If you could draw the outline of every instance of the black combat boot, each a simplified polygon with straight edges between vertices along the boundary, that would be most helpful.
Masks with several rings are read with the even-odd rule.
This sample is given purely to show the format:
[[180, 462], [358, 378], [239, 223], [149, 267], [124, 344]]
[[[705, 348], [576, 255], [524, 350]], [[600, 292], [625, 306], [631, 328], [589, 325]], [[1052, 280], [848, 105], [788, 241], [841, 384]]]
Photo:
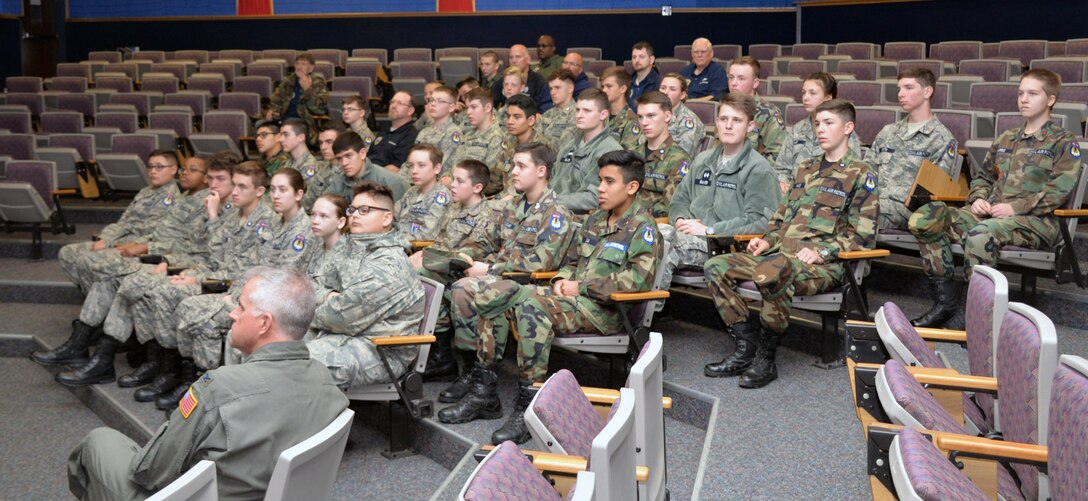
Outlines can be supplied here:
[[440, 421], [447, 424], [468, 422], [477, 419], [496, 419], [502, 417], [502, 409], [501, 402], [497, 393], [497, 384], [498, 376], [494, 370], [476, 363], [471, 373], [472, 385], [470, 392], [456, 404], [441, 410], [438, 415]]
[[73, 330], [69, 338], [62, 345], [52, 350], [31, 352], [30, 358], [41, 365], [52, 365], [85, 364], [89, 356], [89, 347], [96, 339], [100, 329], [91, 326], [77, 319], [72, 322]]
[[475, 354], [473, 353], [469, 359], [470, 361], [466, 362], [460, 376], [456, 378], [453, 383], [440, 393], [438, 400], [442, 403], [452, 403], [459, 402], [471, 390], [473, 382], [472, 377], [472, 373], [476, 364]]
[[758, 319], [750, 320], [733, 325], [730, 334], [736, 345], [735, 351], [720, 362], [707, 364], [704, 367], [704, 374], [708, 377], [734, 377], [739, 375], [751, 366], [756, 354], [759, 341], [760, 324]]
[[162, 355], [162, 351], [160, 346], [154, 339], [144, 345], [144, 361], [130, 373], [118, 378], [118, 386], [124, 388], [130, 388], [150, 384], [156, 377], [160, 371]]
[[755, 359], [751, 366], [740, 377], [738, 383], [739, 387], [752, 389], [764, 387], [778, 377], [776, 362], [776, 351], [782, 334], [766, 328], [761, 328], [760, 345]]
[[159, 370], [150, 384], [137, 389], [134, 393], [134, 399], [139, 402], [154, 402], [159, 397], [175, 390], [181, 382], [179, 373], [181, 356], [176, 349], [161, 349]]
[[71, 370], [59, 373], [54, 377], [57, 382], [67, 386], [80, 386], [111, 382], [115, 380], [114, 357], [121, 342], [109, 336], [102, 336], [97, 343], [95, 352], [86, 363]]
[[960, 302], [959, 284], [950, 278], [936, 277], [930, 277], [931, 286], [935, 293], [936, 301], [930, 310], [921, 316], [912, 320], [911, 324], [916, 327], [940, 327], [955, 315], [960, 308]]
[[531, 435], [524, 422], [524, 414], [535, 394], [531, 391], [532, 385], [532, 381], [526, 380], [519, 380], [519, 386], [514, 409], [505, 424], [493, 433], [491, 438], [492, 444], [497, 445], [509, 440], [518, 444], [522, 444], [530, 439]]
[[441, 332], [436, 332], [436, 341], [431, 347], [428, 357], [426, 368], [422, 375], [424, 382], [443, 382], [454, 381], [458, 376], [458, 366], [452, 350], [452, 331], [449, 330]]
[[177, 407], [180, 399], [182, 398], [199, 376], [199, 370], [193, 361], [188, 358], [183, 358], [180, 363], [180, 373], [179, 377], [180, 383], [172, 392], [165, 393], [161, 395], [155, 400], [157, 409], [168, 411]]

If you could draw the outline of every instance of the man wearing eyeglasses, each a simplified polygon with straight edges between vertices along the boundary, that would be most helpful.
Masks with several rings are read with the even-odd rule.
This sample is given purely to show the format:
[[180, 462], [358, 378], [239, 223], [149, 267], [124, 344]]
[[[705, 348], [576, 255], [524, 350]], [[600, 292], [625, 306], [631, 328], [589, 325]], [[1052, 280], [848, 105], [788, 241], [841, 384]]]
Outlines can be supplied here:
[[539, 36], [536, 49], [539, 62], [533, 65], [533, 70], [542, 77], [547, 78], [556, 70], [561, 69], [562, 59], [556, 53], [556, 43], [554, 37], [546, 34]]
[[275, 171], [284, 166], [291, 160], [290, 156], [284, 151], [279, 139], [280, 128], [277, 123], [269, 121], [258, 124], [255, 141], [259, 155], [257, 162], [271, 176]]
[[366, 384], [391, 382], [407, 371], [418, 352], [415, 346], [389, 348], [385, 351], [391, 375], [387, 370], [369, 337], [416, 334], [424, 309], [424, 290], [404, 251], [407, 246], [404, 236], [394, 228], [394, 194], [385, 186], [368, 179], [354, 187], [352, 201], [347, 210], [350, 234], [343, 239], [345, 247], [342, 260], [321, 278], [316, 295], [318, 305], [306, 339], [311, 358], [328, 366], [334, 382], [344, 389]]
[[562, 64], [562, 68], [570, 72], [574, 79], [573, 81], [574, 85], [573, 96], [576, 100], [581, 92], [586, 89], [591, 87], [588, 77], [584, 71], [584, 59], [582, 55], [574, 52], [569, 52], [564, 58]]
[[343, 101], [341, 112], [342, 121], [353, 131], [360, 135], [369, 148], [372, 145], [375, 135], [370, 129], [366, 120], [367, 114], [366, 101], [359, 95], [347, 96]]
[[728, 79], [724, 68], [713, 60], [713, 46], [707, 38], [698, 38], [692, 43], [691, 58], [691, 63], [680, 71], [681, 75], [689, 81], [688, 88], [688, 100], [704, 100], [708, 101], [717, 99], [723, 94], [727, 92]]
[[412, 94], [402, 91], [394, 94], [390, 101], [388, 113], [389, 123], [375, 139], [371, 145], [363, 144], [364, 148], [369, 152], [367, 156], [376, 165], [385, 167], [389, 171], [399, 173], [401, 166], [407, 159], [409, 149], [414, 144], [419, 131], [412, 124], [412, 118], [415, 112]]

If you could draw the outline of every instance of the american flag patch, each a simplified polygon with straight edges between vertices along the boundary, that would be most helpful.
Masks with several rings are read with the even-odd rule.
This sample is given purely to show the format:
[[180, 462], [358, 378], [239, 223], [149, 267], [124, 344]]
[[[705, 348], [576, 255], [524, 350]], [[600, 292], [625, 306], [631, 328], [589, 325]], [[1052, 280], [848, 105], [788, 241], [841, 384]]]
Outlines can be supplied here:
[[198, 405], [198, 401], [191, 386], [186, 394], [179, 402], [178, 410], [186, 420], [192, 413]]

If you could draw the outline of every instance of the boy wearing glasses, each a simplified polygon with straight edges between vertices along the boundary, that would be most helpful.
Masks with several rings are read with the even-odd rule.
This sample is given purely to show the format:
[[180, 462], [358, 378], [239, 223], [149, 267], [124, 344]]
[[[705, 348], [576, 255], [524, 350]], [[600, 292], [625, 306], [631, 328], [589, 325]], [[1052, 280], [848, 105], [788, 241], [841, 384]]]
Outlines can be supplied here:
[[451, 204], [451, 195], [446, 186], [438, 181], [438, 175], [443, 169], [443, 153], [432, 144], [416, 144], [410, 151], [407, 163], [412, 186], [395, 204], [395, 212], [397, 225], [401, 232], [409, 241], [424, 240], [433, 240], [439, 229], [438, 224]]
[[[432, 123], [421, 130], [415, 139], [415, 144], [427, 143], [435, 145], [443, 152], [446, 157], [452, 156], [463, 141], [463, 133], [461, 129], [452, 119], [452, 112], [457, 99], [456, 91], [443, 85], [435, 89], [426, 103], [426, 112]], [[400, 173], [407, 178], [407, 163]]]
[[424, 290], [404, 251], [407, 244], [402, 234], [394, 228], [393, 195], [387, 187], [371, 181], [363, 181], [354, 188], [351, 205], [347, 208], [350, 234], [344, 238], [345, 248], [338, 265], [329, 267], [330, 273], [321, 277], [316, 294], [318, 305], [306, 339], [311, 358], [327, 365], [335, 383], [344, 389], [367, 384], [390, 382], [406, 372], [418, 352], [417, 347], [409, 346], [385, 349], [392, 375], [387, 372], [375, 346], [365, 338], [380, 336], [398, 336], [416, 333], [424, 308]]
[[350, 130], [360, 135], [366, 144], [369, 148], [373, 142], [375, 135], [369, 128], [366, 118], [367, 116], [367, 103], [361, 96], [356, 95], [346, 97], [343, 101], [341, 112], [342, 121], [347, 125]]
[[280, 142], [280, 128], [278, 124], [274, 122], [269, 121], [260, 123], [257, 128], [255, 143], [259, 154], [258, 163], [270, 176], [277, 170], [288, 164], [292, 158], [284, 151]]

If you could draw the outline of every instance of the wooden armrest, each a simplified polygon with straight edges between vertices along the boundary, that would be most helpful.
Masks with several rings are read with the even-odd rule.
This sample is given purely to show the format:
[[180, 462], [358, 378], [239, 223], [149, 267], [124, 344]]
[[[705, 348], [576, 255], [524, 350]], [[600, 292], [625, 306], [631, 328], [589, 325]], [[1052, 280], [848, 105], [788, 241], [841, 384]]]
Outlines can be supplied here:
[[638, 292], [618, 292], [610, 294], [610, 300], [616, 302], [635, 302], [653, 300], [667, 299], [670, 295], [669, 291], [665, 290], [652, 290], [654, 291]]
[[436, 341], [436, 337], [432, 335], [406, 335], [402, 336], [386, 336], [374, 337], [368, 338], [373, 342], [375, 346], [396, 346], [413, 345], [433, 343]]
[[[620, 394], [618, 390], [613, 389], [581, 386], [581, 388], [584, 394], [591, 403], [598, 404], [611, 404], [617, 400]], [[663, 409], [672, 409], [672, 397], [662, 396], [662, 405]], [[537, 389], [543, 387], [544, 383], [533, 383], [533, 387]]]
[[933, 195], [929, 198], [933, 201], [964, 203], [967, 201], [967, 197], [963, 195]]
[[669, 218], [667, 217], [657, 217], [659, 218], [655, 218], [655, 222], [658, 224], [670, 224]]
[[555, 277], [558, 273], [558, 271], [542, 271], [540, 272], [534, 272], [530, 273], [530, 278], [534, 280], [550, 280]]
[[756, 238], [760, 238], [764, 235], [760, 234], [737, 234], [732, 236], [733, 239], [739, 242], [744, 241], [748, 241], [752, 240]]
[[256, 141], [256, 137], [252, 136], [241, 136], [240, 138], [239, 136], [239, 141]]
[[73, 189], [58, 189], [52, 191], [53, 196], [54, 195], [73, 195], [77, 193], [77, 190]]
[[1056, 217], [1088, 217], [1088, 209], [1058, 209], [1053, 212]]
[[97, 165], [97, 164], [96, 160], [92, 159], [90, 160], [86, 160], [82, 161], [90, 165]]
[[[915, 327], [918, 334], [924, 339], [928, 341], [957, 343], [961, 344], [966, 343], [966, 330], [956, 330], [933, 328]], [[871, 327], [875, 326], [875, 322], [859, 320], [846, 320], [846, 326], [856, 326]]]
[[415, 240], [410, 242], [411, 247], [415, 250], [417, 250], [433, 246], [436, 242], [429, 240]]
[[951, 369], [918, 367], [907, 367], [908, 371], [913, 375], [918, 382], [922, 384], [969, 391], [979, 391], [996, 393], [998, 388], [996, 378], [961, 374]]
[[890, 251], [886, 249], [875, 249], [873, 250], [851, 251], [839, 252], [837, 256], [840, 259], [848, 260], [859, 259], [869, 259], [882, 257], [886, 257], [890, 255]]
[[[933, 437], [933, 442], [938, 448], [948, 451], [957, 451], [969, 454], [981, 455], [1044, 464], [1048, 463], [1048, 450], [1046, 446], [1003, 441], [931, 430], [917, 430], [922, 433]], [[905, 426], [885, 423], [875, 423], [868, 426], [869, 430], [878, 429], [893, 431], [901, 430]]]
[[[541, 471], [547, 471], [575, 475], [581, 471], [586, 471], [588, 464], [588, 459], [579, 456], [555, 454], [547, 452], [521, 449], [523, 454], [531, 457], [534, 467]], [[644, 482], [648, 480], [649, 470], [646, 466], [636, 466], [636, 481]], [[493, 450], [496, 446], [488, 445], [482, 445], [481, 449], [487, 451]]]

